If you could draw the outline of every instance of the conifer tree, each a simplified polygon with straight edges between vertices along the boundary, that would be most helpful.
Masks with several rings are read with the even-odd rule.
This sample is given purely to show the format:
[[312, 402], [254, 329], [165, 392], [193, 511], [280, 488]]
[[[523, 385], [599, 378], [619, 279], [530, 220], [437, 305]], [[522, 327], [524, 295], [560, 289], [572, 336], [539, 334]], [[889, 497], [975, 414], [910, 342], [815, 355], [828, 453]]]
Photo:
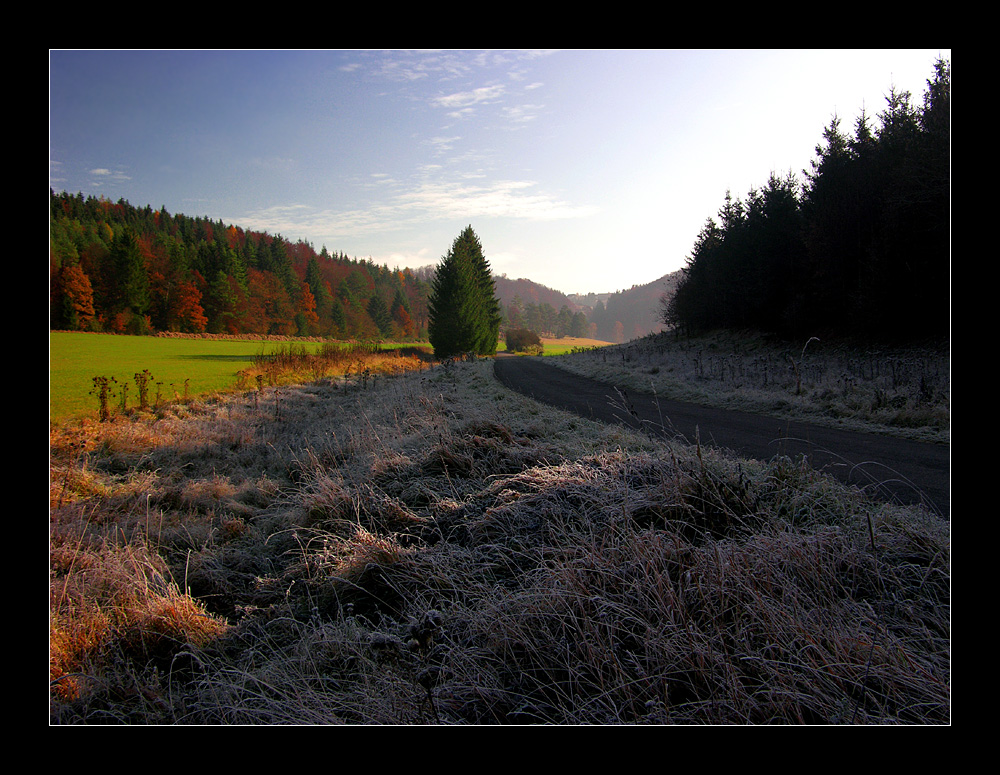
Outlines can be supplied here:
[[481, 244], [470, 224], [455, 240], [450, 251], [443, 259], [436, 272], [429, 301], [429, 338], [437, 357], [444, 358], [467, 353], [492, 356], [496, 351], [502, 314], [489, 263], [484, 256]]
[[323, 279], [319, 263], [317, 258], [313, 257], [308, 260], [305, 276], [305, 281], [315, 300], [317, 315], [322, 319], [328, 316], [332, 301], [332, 297]]
[[390, 337], [392, 333], [392, 317], [383, 297], [377, 291], [370, 298], [366, 308], [369, 315], [383, 337]]
[[143, 257], [134, 232], [128, 228], [124, 228], [111, 245], [108, 265], [111, 272], [110, 284], [113, 289], [113, 308], [117, 311], [130, 311], [137, 315], [144, 315], [149, 307], [148, 280]]

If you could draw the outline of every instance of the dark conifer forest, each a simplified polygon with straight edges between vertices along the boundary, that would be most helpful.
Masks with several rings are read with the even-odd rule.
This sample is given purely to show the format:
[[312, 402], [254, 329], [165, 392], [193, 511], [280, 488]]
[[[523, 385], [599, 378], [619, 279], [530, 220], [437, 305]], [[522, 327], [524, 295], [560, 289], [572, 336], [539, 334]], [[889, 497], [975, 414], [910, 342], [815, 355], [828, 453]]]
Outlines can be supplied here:
[[894, 340], [947, 336], [950, 328], [950, 63], [938, 59], [920, 106], [913, 106], [910, 93], [889, 89], [884, 110], [873, 120], [863, 112], [848, 131], [835, 115], [824, 131], [814, 159], [801, 186], [794, 175], [772, 175], [763, 187], [750, 191], [744, 201], [727, 194], [717, 218], [709, 218], [697, 238], [676, 294], [664, 302], [664, 322], [685, 330], [752, 329], [797, 338], [824, 332]]

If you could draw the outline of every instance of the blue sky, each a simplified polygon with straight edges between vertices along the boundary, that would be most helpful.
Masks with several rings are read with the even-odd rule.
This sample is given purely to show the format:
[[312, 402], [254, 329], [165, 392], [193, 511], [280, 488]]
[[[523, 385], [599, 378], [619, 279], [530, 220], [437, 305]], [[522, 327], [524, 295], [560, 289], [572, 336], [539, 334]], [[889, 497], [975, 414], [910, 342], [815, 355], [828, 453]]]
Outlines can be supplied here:
[[802, 176], [834, 112], [848, 133], [861, 107], [875, 120], [890, 87], [909, 91], [918, 106], [938, 55], [951, 59], [950, 49], [921, 50], [446, 50], [50, 51], [50, 187], [224, 221], [401, 268], [436, 263], [467, 224], [473, 227], [495, 272], [533, 280], [568, 293], [613, 291], [649, 282], [683, 266], [703, 222], [721, 208], [727, 189], [742, 199], [750, 188], [763, 186], [772, 172]]

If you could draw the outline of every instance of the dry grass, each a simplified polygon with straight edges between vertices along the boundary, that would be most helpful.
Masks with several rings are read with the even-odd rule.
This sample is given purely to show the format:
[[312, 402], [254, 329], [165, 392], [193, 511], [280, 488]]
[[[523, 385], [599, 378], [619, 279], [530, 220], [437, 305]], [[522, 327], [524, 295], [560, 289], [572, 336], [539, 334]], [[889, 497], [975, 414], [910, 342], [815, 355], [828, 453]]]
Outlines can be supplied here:
[[351, 344], [325, 343], [314, 352], [304, 345], [281, 345], [270, 349], [255, 358], [252, 366], [239, 373], [238, 386], [245, 390], [255, 386], [259, 389], [264, 385], [274, 386], [326, 379], [342, 379], [345, 387], [352, 382], [366, 388], [380, 377], [395, 376], [412, 371], [422, 371], [434, 361], [433, 351], [426, 347], [413, 346], [385, 349], [375, 343], [355, 343]]
[[935, 442], [947, 442], [950, 437], [950, 348], [948, 343], [929, 343], [923, 346], [877, 347], [809, 338], [797, 343], [783, 342], [752, 333], [719, 333], [690, 338], [663, 332], [624, 344], [553, 358], [550, 362], [567, 370], [611, 382], [628, 389], [655, 393], [662, 398], [675, 399]]
[[948, 723], [950, 719], [949, 530], [929, 513], [873, 501], [784, 457], [760, 463], [730, 459], [718, 452], [664, 443], [545, 408], [496, 384], [489, 363], [468, 363], [380, 380], [367, 386], [337, 379], [253, 391], [146, 418], [52, 429], [50, 616], [51, 716], [53, 723], [316, 724], [601, 724]]

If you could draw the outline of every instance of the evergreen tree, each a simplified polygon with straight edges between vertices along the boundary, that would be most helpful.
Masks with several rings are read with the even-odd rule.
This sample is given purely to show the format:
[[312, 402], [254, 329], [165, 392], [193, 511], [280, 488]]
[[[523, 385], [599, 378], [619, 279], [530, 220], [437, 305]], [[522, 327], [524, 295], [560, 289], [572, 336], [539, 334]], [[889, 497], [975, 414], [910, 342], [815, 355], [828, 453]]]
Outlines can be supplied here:
[[345, 336], [347, 329], [347, 319], [345, 309], [343, 303], [340, 298], [335, 298], [331, 304], [331, 319], [338, 335]]
[[516, 295], [507, 310], [507, 326], [512, 329], [525, 328], [525, 319], [523, 307], [523, 303], [520, 296]]
[[112, 308], [116, 311], [130, 311], [137, 315], [144, 315], [149, 307], [148, 282], [144, 260], [134, 232], [128, 228], [124, 228], [111, 244], [109, 267], [111, 271], [110, 284], [113, 290], [113, 301]]
[[314, 256], [308, 260], [305, 277], [305, 281], [315, 299], [317, 316], [321, 319], [328, 317], [332, 301], [332, 297], [323, 279], [319, 263]]
[[481, 355], [493, 355], [496, 351], [502, 314], [489, 264], [484, 255], [479, 239], [469, 225], [456, 240], [438, 267], [432, 286], [432, 293], [429, 302], [429, 338], [437, 357], [444, 358], [469, 352]]
[[384, 337], [391, 337], [393, 321], [388, 307], [384, 299], [380, 294], [376, 292], [372, 295], [367, 305], [367, 312], [377, 327], [380, 334]]
[[566, 305], [562, 305], [557, 317], [557, 325], [556, 336], [561, 337], [568, 336], [572, 327], [573, 319], [573, 314]]
[[[823, 329], [888, 338], [946, 334], [950, 323], [950, 67], [944, 60], [937, 62], [920, 110], [913, 107], [908, 92], [891, 89], [875, 123], [862, 110], [851, 138], [842, 132], [836, 114], [825, 131], [801, 190], [791, 175], [783, 179], [773, 175], [765, 188], [751, 190], [743, 203], [727, 194], [717, 222], [710, 219], [698, 237], [679, 286], [663, 311], [664, 322], [691, 330], [725, 327], [754, 328], [799, 338], [807, 331]], [[595, 307], [593, 319], [622, 320], [609, 301], [606, 317]]]

